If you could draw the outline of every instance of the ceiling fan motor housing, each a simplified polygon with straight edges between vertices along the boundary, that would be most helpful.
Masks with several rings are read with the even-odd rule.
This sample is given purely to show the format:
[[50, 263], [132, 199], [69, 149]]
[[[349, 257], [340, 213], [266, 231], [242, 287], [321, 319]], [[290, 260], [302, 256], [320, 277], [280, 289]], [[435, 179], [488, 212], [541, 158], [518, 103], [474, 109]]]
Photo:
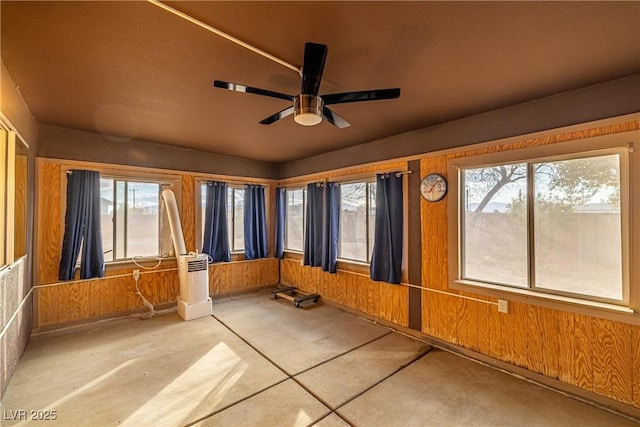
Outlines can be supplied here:
[[294, 98], [294, 120], [299, 124], [307, 126], [311, 126], [319, 124], [322, 121], [323, 101], [321, 97], [310, 94], [300, 94]]

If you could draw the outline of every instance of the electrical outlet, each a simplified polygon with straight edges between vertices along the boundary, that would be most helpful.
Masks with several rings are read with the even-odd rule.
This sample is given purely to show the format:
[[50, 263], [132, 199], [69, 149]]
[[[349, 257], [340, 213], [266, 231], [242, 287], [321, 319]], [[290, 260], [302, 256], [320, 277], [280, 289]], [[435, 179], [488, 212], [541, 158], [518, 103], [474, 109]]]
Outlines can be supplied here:
[[140, 275], [140, 271], [139, 269], [135, 269], [132, 271], [132, 275], [135, 281], [137, 281], [139, 279]]
[[503, 313], [508, 313], [508, 300], [500, 299], [498, 299], [498, 312]]

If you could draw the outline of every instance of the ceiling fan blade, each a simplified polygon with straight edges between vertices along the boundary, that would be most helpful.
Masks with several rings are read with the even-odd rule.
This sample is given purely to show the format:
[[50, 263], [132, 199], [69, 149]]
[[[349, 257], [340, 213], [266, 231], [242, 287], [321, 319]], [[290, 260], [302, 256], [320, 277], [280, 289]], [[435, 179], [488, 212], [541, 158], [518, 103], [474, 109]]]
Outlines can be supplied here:
[[302, 89], [300, 93], [305, 94], [317, 95], [319, 90], [328, 50], [326, 45], [307, 42], [305, 45], [302, 72]]
[[293, 101], [294, 97], [290, 95], [258, 88], [218, 80], [214, 80], [213, 86], [219, 88], [225, 89], [237, 92], [248, 93], [271, 97], [286, 100]]
[[268, 125], [273, 123], [294, 113], [294, 108], [295, 107], [291, 106], [280, 111], [266, 118], [259, 122], [259, 123], [264, 125]]
[[329, 122], [339, 128], [345, 128], [350, 126], [350, 124], [334, 112], [328, 108], [327, 107], [323, 107], [323, 117]]
[[390, 99], [394, 99], [400, 97], [400, 88], [392, 88], [390, 89], [383, 89], [353, 92], [338, 93], [323, 95], [321, 96], [325, 105], [339, 104], [341, 103], [358, 102], [379, 100]]

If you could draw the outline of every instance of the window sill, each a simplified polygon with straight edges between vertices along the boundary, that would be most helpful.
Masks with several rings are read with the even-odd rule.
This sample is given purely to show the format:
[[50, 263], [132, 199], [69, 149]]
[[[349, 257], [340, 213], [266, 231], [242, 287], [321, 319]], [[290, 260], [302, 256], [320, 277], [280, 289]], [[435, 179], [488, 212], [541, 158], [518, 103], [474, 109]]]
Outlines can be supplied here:
[[629, 307], [608, 303], [586, 300], [564, 296], [540, 293], [526, 289], [521, 289], [475, 282], [467, 280], [456, 280], [451, 282], [450, 287], [453, 289], [523, 303], [540, 306], [547, 308], [586, 315], [634, 324], [640, 324], [640, 313]]
[[365, 268], [369, 268], [371, 264], [363, 261], [360, 261], [348, 259], [339, 259], [341, 258], [337, 259], [337, 263], [340, 264], [352, 265]]
[[303, 255], [303, 251], [301, 251], [290, 249], [285, 249], [284, 252], [287, 253], [302, 255]]

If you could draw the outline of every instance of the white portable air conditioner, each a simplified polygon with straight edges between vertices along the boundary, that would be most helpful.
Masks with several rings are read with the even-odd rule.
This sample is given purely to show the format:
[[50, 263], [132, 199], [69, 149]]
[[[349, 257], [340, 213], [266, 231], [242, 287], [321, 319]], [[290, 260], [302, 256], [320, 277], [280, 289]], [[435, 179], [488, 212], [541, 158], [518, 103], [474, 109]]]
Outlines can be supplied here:
[[212, 311], [212, 302], [208, 292], [209, 288], [208, 277], [208, 254], [190, 254], [178, 256], [178, 268], [180, 291], [178, 302], [178, 314], [185, 320], [190, 320], [201, 317], [211, 315]]
[[180, 290], [178, 298], [178, 314], [186, 321], [212, 315], [212, 301], [209, 295], [208, 270], [208, 255], [191, 252], [187, 254], [175, 197], [171, 189], [166, 188], [161, 192], [167, 214], [178, 264], [179, 286]]

